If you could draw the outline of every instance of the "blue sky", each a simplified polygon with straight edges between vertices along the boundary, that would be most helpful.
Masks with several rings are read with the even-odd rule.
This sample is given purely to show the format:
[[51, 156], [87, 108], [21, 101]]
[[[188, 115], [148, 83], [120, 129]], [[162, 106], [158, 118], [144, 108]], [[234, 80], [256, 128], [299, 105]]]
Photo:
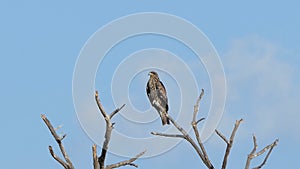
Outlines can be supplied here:
[[[218, 128], [228, 135], [236, 119], [244, 118], [237, 135], [228, 166], [230, 168], [243, 168], [247, 155], [252, 149], [252, 133], [257, 136], [260, 149], [277, 138], [281, 139], [279, 145], [274, 150], [265, 168], [275, 169], [298, 166], [299, 143], [300, 137], [298, 133], [300, 114], [298, 107], [300, 90], [299, 66], [300, 62], [300, 47], [298, 42], [300, 26], [299, 2], [293, 1], [278, 2], [268, 1], [255, 1], [247, 2], [229, 1], [216, 3], [193, 1], [188, 2], [176, 1], [112, 1], [108, 2], [92, 1], [88, 2], [70, 1], [4, 1], [0, 1], [0, 43], [1, 105], [0, 109], [1, 115], [1, 168], [10, 168], [14, 169], [20, 167], [32, 169], [43, 168], [60, 168], [59, 164], [52, 159], [48, 151], [48, 145], [56, 146], [53, 139], [40, 118], [40, 113], [45, 113], [55, 125], [63, 124], [63, 128], [58, 131], [67, 134], [64, 144], [77, 168], [92, 168], [91, 147], [93, 143], [81, 128], [77, 118], [72, 99], [72, 80], [75, 63], [81, 49], [90, 36], [100, 28], [111, 21], [123, 16], [139, 12], [163, 12], [178, 16], [187, 20], [203, 31], [214, 45], [219, 54], [224, 67], [227, 83], [227, 99], [224, 114]], [[188, 165], [190, 169], [203, 166], [196, 154], [187, 143], [183, 142], [173, 149], [157, 157], [142, 159], [137, 162], [141, 168], [183, 168]], [[219, 138], [213, 136], [204, 144], [217, 169], [221, 164], [222, 156], [225, 150], [225, 145]], [[104, 90], [103, 102], [109, 110], [113, 110], [112, 101], [110, 97], [110, 91]], [[101, 77], [96, 77], [96, 87], [106, 89], [110, 85], [105, 82], [100, 84]], [[111, 163], [124, 159], [109, 153], [107, 162]], [[207, 109], [209, 102], [204, 100], [203, 111]], [[210, 96], [210, 89], [207, 89], [207, 100]], [[204, 88], [209, 85], [203, 83]], [[137, 97], [138, 93], [131, 94]]]

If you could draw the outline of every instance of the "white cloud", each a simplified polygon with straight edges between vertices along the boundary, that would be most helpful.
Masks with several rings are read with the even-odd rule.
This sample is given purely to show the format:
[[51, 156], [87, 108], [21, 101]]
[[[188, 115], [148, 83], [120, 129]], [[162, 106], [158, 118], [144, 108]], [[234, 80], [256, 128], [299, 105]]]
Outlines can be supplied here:
[[232, 117], [239, 118], [245, 118], [246, 122], [245, 126], [246, 126], [245, 132], [252, 134], [253, 132], [257, 135], [274, 137], [287, 135], [294, 138], [300, 118], [300, 112], [296, 102], [299, 100], [299, 84], [296, 84], [296, 77], [294, 74], [295, 67], [284, 61], [285, 57], [284, 52], [280, 48], [268, 41], [255, 36], [234, 40], [225, 56], [225, 61], [224, 65], [226, 72], [228, 87], [228, 92], [227, 113], [225, 113], [224, 118], [232, 119]]

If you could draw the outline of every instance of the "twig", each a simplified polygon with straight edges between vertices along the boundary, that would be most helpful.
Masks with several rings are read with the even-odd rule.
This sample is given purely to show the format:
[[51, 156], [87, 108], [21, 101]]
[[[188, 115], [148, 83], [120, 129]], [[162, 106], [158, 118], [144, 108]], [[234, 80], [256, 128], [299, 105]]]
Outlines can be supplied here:
[[219, 137], [221, 137], [226, 144], [230, 144], [226, 137], [220, 132], [216, 129], [215, 131]]
[[201, 89], [201, 92], [197, 100], [195, 105], [194, 106], [193, 120], [191, 121], [195, 122], [196, 120], [197, 114], [199, 110], [199, 108], [200, 102], [204, 94], [204, 89]]
[[256, 138], [253, 134], [253, 144], [254, 144], [253, 148], [251, 152], [248, 156], [245, 167], [245, 169], [249, 169], [252, 158], [253, 159], [263, 154], [268, 150], [269, 150], [262, 163], [258, 166], [253, 169], [259, 169], [263, 167], [266, 163], [274, 147], [278, 145], [279, 139], [277, 139], [272, 143], [268, 145], [258, 152], [256, 154], [257, 146], [258, 148]]
[[102, 105], [98, 96], [99, 96], [98, 93], [98, 91], [96, 91], [95, 94], [95, 99], [98, 107], [101, 113], [104, 118], [106, 123], [108, 124], [110, 121], [110, 117], [109, 116], [104, 109]]
[[115, 164], [107, 165], [105, 169], [110, 169], [117, 168], [119, 167], [128, 165], [133, 166], [137, 168], [139, 168], [137, 167], [139, 166], [134, 163], [133, 162], [143, 155], [145, 154], [146, 150], [138, 154], [134, 157], [128, 160], [122, 161]]
[[152, 135], [160, 136], [169, 137], [177, 138], [181, 138], [185, 139], [185, 136], [180, 134], [171, 134], [161, 133], [155, 132], [151, 132]]
[[47, 126], [51, 133], [54, 138], [59, 146], [60, 149], [63, 156], [66, 161], [67, 162], [65, 162], [57, 156], [56, 155], [53, 151], [52, 147], [50, 145], [49, 148], [50, 154], [51, 154], [53, 158], [61, 164], [66, 169], [74, 169], [73, 165], [69, 157], [66, 152], [64, 147], [62, 143], [62, 141], [65, 137], [66, 135], [62, 136], [64, 137], [59, 137], [56, 132], [54, 128], [50, 122], [44, 114], [42, 114], [41, 117]]
[[200, 118], [200, 119], [196, 121], [196, 125], [197, 124], [202, 121], [206, 119], [204, 118]]
[[217, 134], [218, 135], [222, 138], [227, 145], [225, 153], [223, 160], [222, 167], [222, 169], [225, 169], [227, 165], [228, 158], [232, 147], [233, 145], [234, 138], [236, 134], [236, 132], [240, 124], [243, 120], [244, 119], [240, 119], [235, 122], [235, 125], [230, 137], [229, 142], [223, 134], [217, 130], [215, 130]]
[[124, 103], [120, 108], [118, 108], [110, 114], [110, 119], [122, 109], [125, 105]]

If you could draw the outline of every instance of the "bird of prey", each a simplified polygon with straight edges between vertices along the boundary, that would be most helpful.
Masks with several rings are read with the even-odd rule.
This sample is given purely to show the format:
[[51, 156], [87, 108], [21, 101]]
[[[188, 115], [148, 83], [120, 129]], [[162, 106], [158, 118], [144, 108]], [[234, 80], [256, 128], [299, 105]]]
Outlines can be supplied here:
[[156, 109], [160, 116], [162, 121], [162, 125], [169, 124], [170, 124], [169, 120], [167, 116], [168, 110], [168, 100], [166, 90], [163, 84], [160, 80], [157, 73], [153, 71], [152, 71], [148, 74], [150, 77], [148, 81], [146, 89], [147, 95], [152, 106]]

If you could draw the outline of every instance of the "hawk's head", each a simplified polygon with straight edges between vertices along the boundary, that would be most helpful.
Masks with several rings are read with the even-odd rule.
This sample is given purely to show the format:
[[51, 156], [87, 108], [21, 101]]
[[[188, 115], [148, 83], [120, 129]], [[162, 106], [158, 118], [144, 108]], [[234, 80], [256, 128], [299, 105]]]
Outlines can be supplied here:
[[148, 75], [151, 77], [149, 78], [158, 78], [158, 74], [154, 71], [150, 71]]

